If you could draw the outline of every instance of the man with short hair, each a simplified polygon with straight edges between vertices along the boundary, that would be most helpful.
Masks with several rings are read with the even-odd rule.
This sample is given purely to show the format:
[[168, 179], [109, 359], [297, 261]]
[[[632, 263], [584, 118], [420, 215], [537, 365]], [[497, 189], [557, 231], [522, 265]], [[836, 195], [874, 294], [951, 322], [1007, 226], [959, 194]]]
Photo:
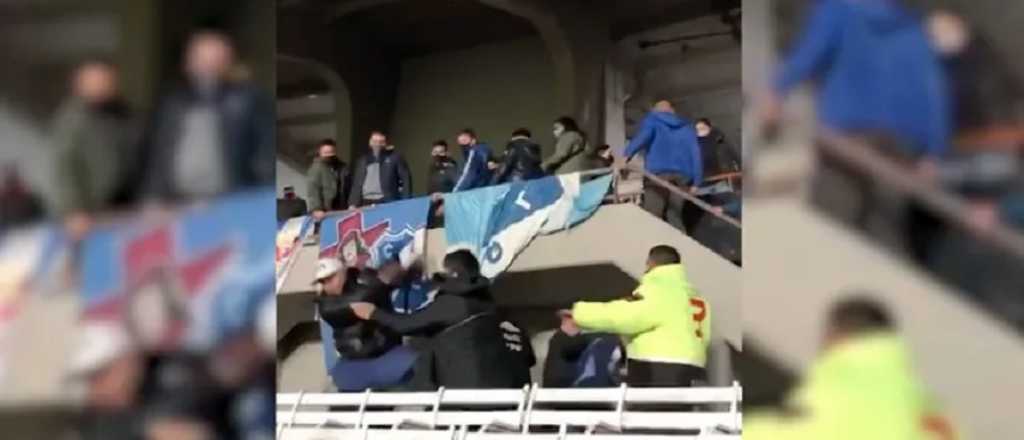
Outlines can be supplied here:
[[453, 191], [463, 191], [488, 186], [492, 179], [492, 173], [487, 166], [492, 154], [489, 145], [485, 143], [479, 143], [475, 132], [468, 128], [459, 132], [457, 139], [458, 143], [462, 149], [464, 157], [464, 164]]
[[647, 387], [685, 387], [694, 386], [706, 380], [705, 370], [709, 323], [708, 317], [704, 316], [699, 324], [692, 319], [691, 300], [693, 289], [687, 277], [678, 252], [670, 246], [660, 245], [652, 248], [647, 258], [647, 270], [636, 290], [627, 298], [609, 302], [576, 302], [571, 311], [563, 311], [562, 316], [581, 329], [618, 334], [629, 341], [627, 348], [627, 382], [630, 386]]
[[[644, 152], [644, 165], [647, 172], [658, 177], [679, 189], [693, 192], [703, 181], [703, 167], [700, 148], [693, 122], [677, 115], [670, 102], [663, 100], [657, 102], [642, 122], [640, 129], [631, 140], [624, 153], [627, 159]], [[647, 211], [678, 228], [683, 228], [682, 213], [684, 199], [656, 183], [647, 180], [645, 184], [644, 206]]]
[[307, 189], [310, 209], [315, 220], [320, 222], [328, 211], [344, 210], [347, 206], [348, 194], [350, 190], [351, 178], [347, 164], [337, 156], [336, 145], [333, 139], [324, 139], [319, 142], [318, 156], [313, 162], [307, 174]]
[[271, 186], [274, 182], [274, 119], [273, 104], [269, 96], [250, 83], [231, 78], [231, 69], [236, 66], [235, 51], [231, 38], [218, 31], [204, 30], [191, 35], [185, 55], [186, 86], [179, 88], [162, 100], [156, 114], [155, 123], [149, 134], [148, 150], [142, 159], [147, 161], [145, 193], [151, 198], [165, 201], [179, 199], [209, 198], [249, 188]]
[[447, 142], [441, 138], [433, 143], [431, 151], [432, 163], [431, 162], [428, 193], [430, 194], [451, 192], [458, 178], [458, 170], [457, 163], [449, 155]]
[[911, 352], [896, 332], [895, 322], [883, 306], [870, 297], [858, 294], [842, 300], [834, 305], [828, 315], [824, 336], [823, 351], [787, 401], [787, 414], [754, 414], [745, 418], [743, 438], [807, 440], [816, 439], [866, 439], [889, 440], [920, 439], [953, 440], [957, 438], [955, 430], [928, 397], [912, 368]]
[[519, 128], [513, 132], [504, 154], [504, 158], [500, 161], [498, 169], [493, 181], [497, 184], [509, 182], [517, 182], [539, 178], [545, 176], [541, 166], [543, 159], [540, 145], [533, 141], [531, 132], [525, 128]]
[[348, 204], [351, 209], [409, 198], [411, 194], [412, 186], [411, 174], [408, 165], [402, 156], [393, 146], [389, 146], [386, 135], [379, 131], [373, 131], [369, 140], [369, 151], [358, 160], [354, 166], [352, 186]]

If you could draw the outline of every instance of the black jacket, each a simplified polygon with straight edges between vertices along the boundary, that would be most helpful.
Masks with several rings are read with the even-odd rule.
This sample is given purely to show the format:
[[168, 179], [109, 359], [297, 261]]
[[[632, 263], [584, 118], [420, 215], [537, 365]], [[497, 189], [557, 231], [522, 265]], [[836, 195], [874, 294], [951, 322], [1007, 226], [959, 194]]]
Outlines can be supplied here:
[[541, 166], [543, 160], [541, 147], [530, 138], [522, 137], [514, 137], [507, 145], [501, 165], [494, 179], [497, 184], [527, 180], [543, 177], [545, 174]]
[[369, 302], [384, 310], [392, 310], [390, 288], [378, 279], [376, 271], [369, 269], [350, 269], [348, 279], [341, 295], [335, 296], [321, 296], [315, 300], [319, 315], [332, 328], [336, 351], [345, 359], [362, 359], [376, 357], [401, 344], [401, 336], [373, 321], [364, 321], [356, 317], [349, 304], [356, 302]]
[[[276, 144], [274, 133], [275, 122], [272, 102], [268, 96], [256, 87], [244, 84], [224, 84], [214, 93], [212, 98], [221, 131], [223, 163], [227, 184], [226, 192], [273, 185], [275, 176], [274, 160]], [[163, 99], [155, 115], [154, 122], [148, 131], [139, 161], [144, 164], [143, 195], [161, 199], [174, 199], [182, 197], [175, 187], [173, 166], [185, 119], [192, 105], [201, 101], [200, 95], [191, 87], [183, 87]]]
[[740, 170], [740, 160], [738, 155], [734, 148], [726, 141], [723, 133], [716, 128], [711, 131], [708, 136], [698, 138], [701, 150], [703, 166], [703, 174], [705, 178], [721, 174], [738, 171]]
[[381, 203], [409, 198], [411, 194], [412, 181], [408, 165], [402, 156], [397, 151], [384, 149], [375, 157], [370, 151], [355, 162], [353, 170], [352, 186], [350, 191], [349, 206], [360, 206], [364, 204], [363, 193], [363, 185], [366, 178], [368, 164], [380, 162], [380, 171], [381, 189], [384, 197]]
[[417, 360], [411, 385], [415, 389], [428, 390], [443, 386], [447, 388], [520, 388], [529, 382], [529, 369], [533, 362], [528, 337], [520, 332], [520, 345], [509, 340], [507, 326], [489, 292], [489, 281], [481, 276], [467, 280], [451, 278], [444, 281], [434, 302], [425, 308], [411, 315], [398, 315], [378, 307], [371, 319], [403, 335], [426, 337], [425, 346]]
[[440, 158], [434, 158], [431, 164], [429, 182], [428, 193], [432, 194], [437, 193], [447, 193], [453, 190], [459, 176], [459, 168], [456, 161], [447, 156]]
[[307, 211], [307, 205], [304, 199], [296, 197], [291, 199], [283, 198], [278, 198], [276, 207], [277, 211], [277, 219], [279, 223], [284, 222], [292, 218], [306, 215]]

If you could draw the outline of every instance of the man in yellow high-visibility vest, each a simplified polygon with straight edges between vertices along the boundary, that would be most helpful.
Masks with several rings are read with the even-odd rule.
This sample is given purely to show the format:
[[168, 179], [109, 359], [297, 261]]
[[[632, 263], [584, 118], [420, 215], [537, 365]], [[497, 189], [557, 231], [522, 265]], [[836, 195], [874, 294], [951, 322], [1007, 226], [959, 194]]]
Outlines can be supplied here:
[[647, 271], [637, 289], [629, 298], [608, 302], [576, 302], [569, 316], [582, 329], [618, 334], [627, 340], [627, 383], [632, 386], [646, 386], [665, 387], [689, 386], [706, 380], [706, 343], [710, 338], [710, 320], [706, 301], [694, 295], [678, 252], [670, 246], [655, 246], [649, 253], [647, 260]]
[[954, 440], [958, 438], [951, 425], [928, 399], [912, 368], [909, 350], [896, 332], [893, 322], [882, 306], [867, 298], [856, 297], [838, 302], [829, 314], [824, 341], [824, 350], [786, 402], [787, 407], [784, 413], [751, 414], [745, 417], [743, 438], [757, 440]]

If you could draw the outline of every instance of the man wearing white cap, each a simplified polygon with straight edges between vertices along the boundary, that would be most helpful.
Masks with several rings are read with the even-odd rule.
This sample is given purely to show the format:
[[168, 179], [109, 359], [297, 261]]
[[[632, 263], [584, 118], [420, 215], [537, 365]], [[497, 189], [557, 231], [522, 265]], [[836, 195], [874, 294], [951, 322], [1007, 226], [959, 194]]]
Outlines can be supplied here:
[[362, 391], [368, 389], [390, 389], [402, 384], [409, 378], [416, 356], [414, 351], [402, 345], [400, 335], [374, 322], [360, 320], [348, 305], [354, 302], [367, 302], [386, 310], [392, 310], [389, 284], [401, 274], [401, 267], [398, 263], [386, 264], [380, 270], [347, 268], [336, 258], [323, 258], [318, 263], [315, 278], [321, 293], [315, 300], [318, 314], [332, 329], [335, 349], [340, 357], [330, 374], [339, 391]]

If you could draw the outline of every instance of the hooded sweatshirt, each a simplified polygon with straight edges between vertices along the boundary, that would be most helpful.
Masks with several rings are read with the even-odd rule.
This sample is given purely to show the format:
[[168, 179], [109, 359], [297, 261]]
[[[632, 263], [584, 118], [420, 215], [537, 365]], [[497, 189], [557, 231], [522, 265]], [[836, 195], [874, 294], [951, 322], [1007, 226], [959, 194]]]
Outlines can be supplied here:
[[603, 303], [591, 302], [577, 302], [572, 309], [574, 320], [584, 329], [614, 333], [625, 337], [629, 341], [626, 350], [628, 358], [642, 361], [684, 364], [705, 368], [706, 360], [706, 340], [710, 340], [710, 317], [702, 317], [699, 324], [693, 319], [694, 311], [691, 304], [692, 289], [682, 264], [670, 264], [653, 268], [642, 278], [641, 283], [631, 298]]
[[625, 157], [631, 157], [645, 150], [645, 169], [652, 174], [680, 174], [690, 178], [693, 185], [699, 185], [703, 180], [703, 166], [701, 156], [701, 151], [693, 122], [669, 112], [652, 111], [645, 117], [639, 130], [625, 149]]
[[819, 439], [842, 440], [900, 440], [957, 438], [951, 425], [946, 422], [927, 397], [912, 370], [909, 352], [904, 343], [894, 334], [878, 333], [861, 336], [841, 343], [829, 349], [812, 365], [802, 383], [791, 396], [789, 403], [796, 412], [795, 416], [748, 415], [744, 422], [743, 439], [771, 439], [804, 440]]
[[946, 75], [939, 58], [933, 51], [920, 19], [893, 0], [817, 0], [803, 33], [786, 59], [775, 81], [775, 91], [782, 97], [804, 81], [815, 80], [819, 83], [817, 111], [822, 124], [832, 129], [846, 132], [890, 135], [907, 144], [905, 153], [920, 156], [938, 156], [945, 153], [952, 129], [952, 112]]

